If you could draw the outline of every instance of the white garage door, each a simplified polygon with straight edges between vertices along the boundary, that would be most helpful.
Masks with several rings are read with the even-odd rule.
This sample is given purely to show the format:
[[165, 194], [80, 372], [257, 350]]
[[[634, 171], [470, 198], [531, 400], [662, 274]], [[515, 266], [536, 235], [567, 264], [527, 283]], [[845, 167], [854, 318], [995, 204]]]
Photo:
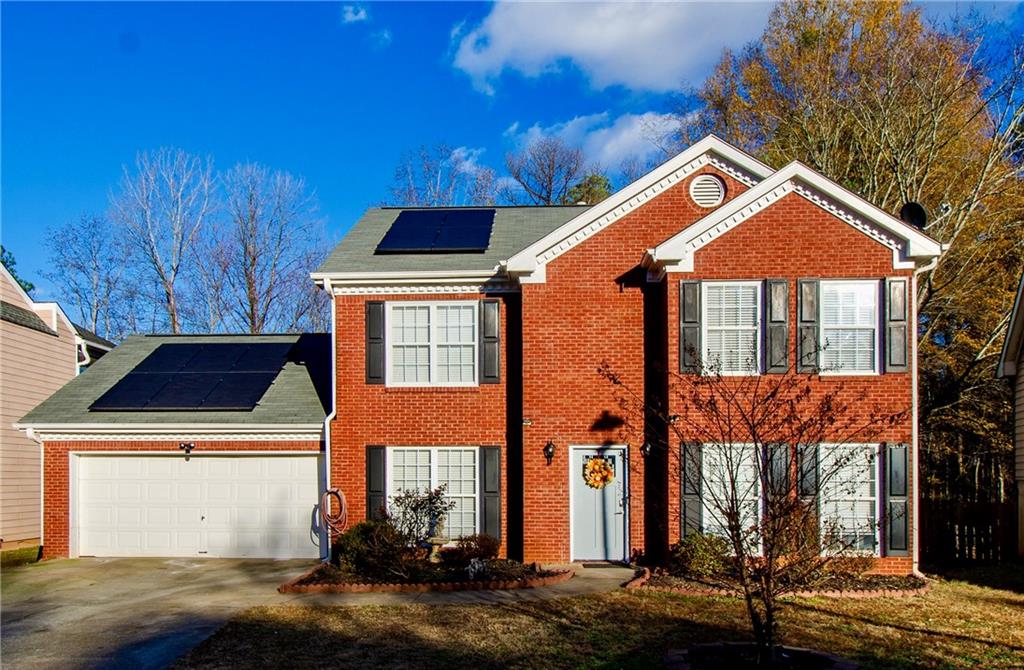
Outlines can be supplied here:
[[77, 466], [77, 499], [78, 553], [83, 556], [230, 557], [315, 558], [319, 556], [318, 540], [313, 527], [319, 492], [319, 455], [241, 456], [192, 456], [187, 462], [181, 454], [169, 456], [79, 456]]

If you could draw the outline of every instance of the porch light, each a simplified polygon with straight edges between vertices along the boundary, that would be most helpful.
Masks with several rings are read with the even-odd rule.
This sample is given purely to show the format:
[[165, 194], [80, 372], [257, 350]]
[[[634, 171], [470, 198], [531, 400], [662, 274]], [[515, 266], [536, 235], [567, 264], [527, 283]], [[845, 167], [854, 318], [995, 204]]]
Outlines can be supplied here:
[[639, 450], [641, 454], [644, 458], [648, 457], [652, 451], [653, 447], [647, 440], [640, 446]]
[[189, 461], [191, 451], [195, 449], [195, 443], [183, 443], [179, 443], [179, 449], [184, 451], [186, 461]]
[[543, 453], [546, 459], [548, 466], [552, 464], [555, 453], [555, 445], [550, 439], [546, 444], [543, 449]]

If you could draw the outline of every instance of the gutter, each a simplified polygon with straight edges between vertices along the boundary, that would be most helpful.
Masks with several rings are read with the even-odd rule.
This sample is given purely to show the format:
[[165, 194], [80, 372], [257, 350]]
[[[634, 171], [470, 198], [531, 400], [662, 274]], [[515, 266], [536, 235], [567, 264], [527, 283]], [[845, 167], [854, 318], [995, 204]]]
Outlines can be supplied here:
[[42, 440], [32, 428], [26, 428], [25, 435], [39, 446], [39, 462], [40, 466], [39, 479], [40, 486], [39, 501], [39, 511], [40, 515], [39, 526], [39, 542], [42, 547], [44, 544], [44, 500], [45, 502], [44, 487], [45, 483], [44, 476], [45, 469], [44, 456], [44, 445]]
[[[323, 422], [325, 472], [324, 479], [324, 492], [331, 489], [331, 435], [330, 426], [336, 415], [337, 399], [337, 378], [336, 374], [337, 354], [337, 348], [336, 297], [333, 290], [331, 279], [324, 277], [323, 282], [323, 289], [329, 293], [331, 301], [331, 341], [332, 347], [330, 359], [331, 363], [331, 392], [330, 409]], [[329, 530], [325, 527], [321, 531], [322, 545], [321, 557], [324, 562], [330, 561], [331, 550], [329, 546], [330, 538]]]
[[912, 442], [913, 455], [912, 464], [913, 500], [913, 510], [911, 522], [913, 542], [912, 563], [912, 573], [918, 576], [923, 576], [920, 570], [920, 472], [919, 445], [919, 391], [918, 368], [918, 322], [917, 293], [918, 279], [919, 275], [932, 270], [937, 266], [939, 257], [935, 256], [929, 263], [914, 270], [912, 277], [912, 314], [913, 318], [912, 339], [913, 354], [912, 361]]

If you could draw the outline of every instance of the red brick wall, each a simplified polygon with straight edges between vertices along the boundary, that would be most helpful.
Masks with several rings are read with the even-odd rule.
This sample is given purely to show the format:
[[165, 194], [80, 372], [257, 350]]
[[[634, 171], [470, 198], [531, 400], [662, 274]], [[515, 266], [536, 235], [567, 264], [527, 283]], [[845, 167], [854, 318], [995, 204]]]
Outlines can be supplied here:
[[[70, 479], [70, 452], [100, 452], [165, 451], [180, 454], [179, 441], [140, 441], [44, 441], [43, 485], [44, 493], [43, 558], [67, 557], [69, 552]], [[233, 451], [320, 451], [321, 443], [317, 441], [208, 441], [196, 440], [194, 453]]]
[[[642, 395], [644, 380], [644, 297], [641, 290], [646, 275], [638, 266], [645, 250], [660, 243], [711, 211], [695, 205], [689, 195], [689, 183], [696, 174], [715, 173], [726, 181], [728, 199], [746, 190], [742, 184], [712, 168], [704, 168], [547, 265], [546, 283], [522, 285], [523, 306], [524, 416], [533, 422], [523, 428], [524, 509], [525, 525], [524, 554], [527, 561], [560, 562], [570, 560], [568, 470], [569, 446], [630, 442], [630, 542], [633, 552], [644, 549], [644, 471], [638, 448], [642, 442], [642, 425], [596, 430], [592, 426], [605, 413], [624, 418], [613, 396], [611, 384], [596, 372], [603, 361], [622, 373], [625, 381]], [[553, 464], [548, 467], [541, 451], [548, 439], [558, 445]]]
[[337, 342], [336, 348], [337, 410], [331, 426], [331, 485], [342, 489], [347, 498], [349, 525], [366, 518], [366, 447], [371, 445], [390, 446], [499, 446], [502, 452], [502, 538], [507, 538], [506, 433], [505, 382], [507, 378], [504, 345], [507, 341], [508, 305], [503, 301], [500, 318], [503, 353], [501, 357], [501, 383], [466, 387], [391, 387], [365, 384], [365, 302], [370, 300], [407, 301], [479, 300], [484, 297], [502, 297], [473, 294], [452, 294], [403, 295], [335, 296]]
[[[796, 333], [796, 280], [800, 278], [845, 279], [858, 278], [879, 279], [896, 276], [911, 277], [912, 270], [893, 270], [893, 252], [796, 194], [789, 194], [695, 253], [694, 272], [668, 275], [669, 370], [679, 371], [679, 282], [683, 280], [752, 279], [790, 279], [790, 356], [794, 353]], [[834, 390], [854, 408], [863, 408], [863, 413], [852, 412], [846, 415], [859, 424], [871, 412], [884, 415], [907, 411], [906, 419], [876, 435], [872, 442], [884, 441], [910, 444], [912, 440], [912, 421], [909, 413], [912, 403], [912, 378], [910, 373], [890, 373], [880, 375], [816, 377], [813, 393], [819, 394], [828, 389]], [[677, 473], [670, 483], [669, 530], [672, 543], [679, 538], [679, 484]], [[885, 558], [880, 566], [904, 574], [910, 570], [910, 558]], [[678, 394], [669, 394], [674, 407], [670, 413], [685, 414]], [[673, 465], [678, 469], [678, 451], [672, 449]], [[866, 394], [867, 402], [856, 400]]]

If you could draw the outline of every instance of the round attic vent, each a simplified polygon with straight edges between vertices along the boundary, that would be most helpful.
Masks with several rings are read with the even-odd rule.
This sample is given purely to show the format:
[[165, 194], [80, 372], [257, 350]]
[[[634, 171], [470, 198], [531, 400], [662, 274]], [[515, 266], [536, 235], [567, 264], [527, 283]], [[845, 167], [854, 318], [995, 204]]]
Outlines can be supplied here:
[[706, 208], [714, 207], [718, 205], [723, 201], [725, 194], [725, 185], [723, 181], [715, 176], [706, 174], [698, 176], [690, 182], [690, 195], [694, 202], [700, 206]]

